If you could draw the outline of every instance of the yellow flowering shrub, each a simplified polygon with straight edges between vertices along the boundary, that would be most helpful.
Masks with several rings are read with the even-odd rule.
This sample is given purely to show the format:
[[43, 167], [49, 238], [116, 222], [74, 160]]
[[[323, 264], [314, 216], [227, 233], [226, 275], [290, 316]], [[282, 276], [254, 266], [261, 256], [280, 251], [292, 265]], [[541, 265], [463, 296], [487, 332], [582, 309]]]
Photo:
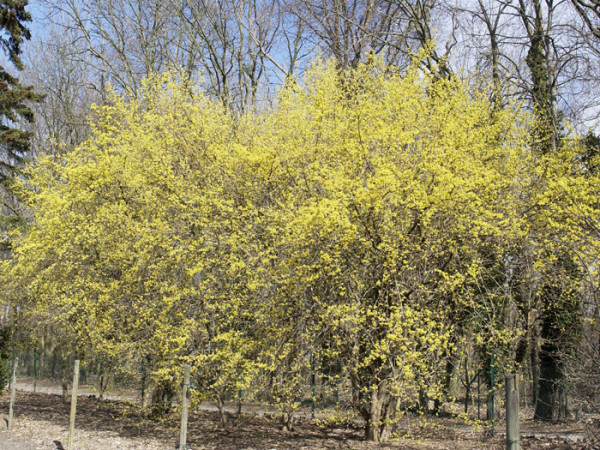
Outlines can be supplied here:
[[[192, 364], [198, 396], [212, 396], [220, 405], [234, 390], [267, 390], [287, 415], [286, 427], [291, 428], [293, 414], [306, 394], [306, 375], [328, 361], [338, 361], [351, 386], [353, 405], [365, 421], [368, 439], [386, 439], [401, 413], [431, 400], [445, 400], [447, 362], [459, 353], [456, 345], [468, 331], [476, 343], [498, 338], [499, 345], [510, 347], [519, 336], [518, 328], [502, 330], [505, 296], [491, 273], [502, 268], [513, 247], [528, 239], [532, 225], [527, 212], [535, 202], [543, 202], [539, 168], [550, 164], [531, 151], [527, 118], [516, 106], [494, 111], [484, 92], [474, 92], [457, 80], [434, 80], [413, 66], [404, 74], [371, 60], [354, 71], [340, 73], [332, 63], [317, 63], [301, 81], [289, 82], [272, 108], [235, 119], [173, 73], [150, 78], [134, 101], [113, 96], [109, 105], [97, 108], [92, 138], [64, 157], [42, 159], [33, 166], [23, 190], [36, 220], [16, 243], [13, 260], [2, 265], [5, 295], [21, 305], [30, 323], [51, 324], [74, 341], [79, 351], [111, 358], [130, 368], [146, 360], [158, 387], [173, 389], [183, 362]], [[591, 188], [585, 178], [567, 179], [557, 176], [551, 189], [573, 192]], [[563, 222], [552, 229], [562, 236], [571, 228]], [[548, 207], [548, 216], [560, 214]]]

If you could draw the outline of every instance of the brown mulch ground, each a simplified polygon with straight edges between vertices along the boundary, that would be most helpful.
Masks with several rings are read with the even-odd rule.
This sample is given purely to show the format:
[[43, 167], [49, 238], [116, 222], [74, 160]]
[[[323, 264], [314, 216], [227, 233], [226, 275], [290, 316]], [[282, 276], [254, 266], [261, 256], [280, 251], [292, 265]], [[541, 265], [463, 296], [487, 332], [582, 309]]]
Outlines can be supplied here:
[[[482, 431], [474, 430], [452, 418], [435, 418], [426, 426], [412, 426], [410, 436], [379, 446], [366, 442], [360, 429], [319, 427], [314, 421], [304, 419], [298, 422], [294, 431], [290, 433], [281, 431], [278, 419], [268, 415], [250, 415], [232, 416], [229, 426], [225, 429], [220, 428], [217, 413], [200, 411], [191, 413], [188, 428], [188, 443], [191, 449], [336, 449], [341, 448], [364, 449], [378, 448], [411, 449], [504, 449], [504, 437], [498, 434], [492, 438]], [[101, 400], [92, 396], [78, 397], [75, 441], [77, 449], [174, 449], [178, 440], [178, 421], [174, 418], [163, 421], [153, 421], [142, 414], [137, 406], [110, 400]], [[60, 395], [24, 392], [18, 390], [15, 408], [15, 421], [13, 431], [0, 433], [0, 445], [3, 438], [25, 442], [37, 449], [57, 449], [66, 448], [70, 407], [70, 401], [64, 401]], [[563, 440], [549, 435], [542, 438], [526, 437], [522, 439], [522, 449], [576, 449], [593, 448], [582, 443], [567, 443]], [[0, 407], [7, 417], [9, 397], [6, 393], [0, 399]], [[545, 432], [553, 428], [544, 427]], [[523, 428], [529, 428], [525, 422]]]

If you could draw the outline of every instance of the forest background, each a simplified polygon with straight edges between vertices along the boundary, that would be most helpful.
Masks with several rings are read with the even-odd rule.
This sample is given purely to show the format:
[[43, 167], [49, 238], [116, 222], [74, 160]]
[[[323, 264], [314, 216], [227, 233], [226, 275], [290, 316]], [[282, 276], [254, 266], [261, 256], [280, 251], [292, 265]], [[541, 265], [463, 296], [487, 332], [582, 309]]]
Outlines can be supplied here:
[[[35, 21], [19, 20], [35, 34], [12, 53], [4, 45], [13, 76], [45, 98], [29, 94], [30, 115], [3, 115], [3, 125], [27, 134], [28, 145], [3, 144], [2, 297], [3, 359], [9, 359], [9, 348], [35, 349], [64, 361], [76, 354], [127, 373], [143, 364], [153, 381], [152, 408], [156, 415], [169, 408], [184, 361], [192, 365], [197, 398], [212, 397], [221, 408], [231, 392], [260, 385], [271, 402], [280, 405], [290, 430], [309, 374], [317, 369], [347, 383], [352, 406], [364, 420], [366, 437], [375, 441], [389, 438], [400, 415], [407, 411], [436, 412], [451, 400], [458, 376], [469, 382], [480, 368], [490, 383], [492, 360], [497, 374], [514, 369], [531, 375], [536, 419], [551, 420], [558, 415], [558, 395], [567, 383], [571, 392], [597, 407], [600, 381], [600, 334], [598, 293], [599, 191], [598, 169], [600, 141], [597, 135], [599, 74], [600, 7], [596, 1], [294, 0], [285, 1], [191, 0], [43, 0], [29, 5]], [[4, 8], [22, 8], [25, 2], [15, 1]]]

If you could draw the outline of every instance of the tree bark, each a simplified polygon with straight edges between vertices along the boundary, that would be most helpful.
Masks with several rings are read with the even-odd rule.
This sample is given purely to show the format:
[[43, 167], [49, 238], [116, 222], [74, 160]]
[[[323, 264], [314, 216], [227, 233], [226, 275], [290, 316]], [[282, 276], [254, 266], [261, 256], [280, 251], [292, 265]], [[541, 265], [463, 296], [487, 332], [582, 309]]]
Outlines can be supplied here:
[[555, 322], [556, 318], [550, 314], [546, 314], [542, 328], [542, 339], [544, 339], [540, 352], [539, 359], [539, 383], [537, 401], [535, 411], [534, 419], [548, 421], [553, 420], [556, 408], [559, 383], [562, 377], [561, 364], [561, 360], [558, 347], [555, 342], [556, 326]]
[[536, 336], [531, 348], [531, 357], [530, 359], [532, 379], [532, 405], [535, 409], [537, 407], [539, 387], [539, 354], [537, 344], [537, 336]]
[[373, 390], [371, 393], [370, 406], [370, 413], [369, 422], [366, 429], [366, 436], [367, 440], [375, 443], [379, 442], [380, 432], [381, 413], [382, 407], [377, 390]]
[[225, 410], [225, 405], [222, 397], [218, 395], [216, 399], [219, 412], [220, 423], [222, 427], [222, 428], [226, 428], [227, 426], [228, 421], [227, 414]]
[[[443, 387], [442, 398], [435, 398], [434, 403], [434, 414], [438, 414], [444, 402], [448, 399], [450, 391], [452, 376], [454, 370], [454, 366], [451, 355], [446, 355], [447, 360], [446, 361], [444, 380]], [[468, 372], [467, 374], [467, 380], [468, 378]]]
[[288, 432], [289, 432], [293, 431], [294, 415], [293, 411], [287, 411], [283, 413], [282, 418], [282, 430]]

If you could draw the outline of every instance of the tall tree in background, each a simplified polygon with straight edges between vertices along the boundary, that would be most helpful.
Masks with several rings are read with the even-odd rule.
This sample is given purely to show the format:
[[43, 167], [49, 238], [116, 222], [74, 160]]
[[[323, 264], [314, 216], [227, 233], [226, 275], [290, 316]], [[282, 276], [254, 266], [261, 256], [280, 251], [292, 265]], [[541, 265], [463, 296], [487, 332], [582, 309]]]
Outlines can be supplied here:
[[558, 145], [559, 123], [557, 112], [556, 98], [557, 70], [554, 55], [555, 49], [552, 34], [554, 9], [549, 3], [544, 9], [541, 1], [536, 0], [529, 4], [520, 0], [518, 9], [518, 13], [522, 20], [527, 33], [528, 41], [525, 61], [529, 69], [531, 80], [529, 93], [537, 116], [538, 122], [537, 139], [541, 152], [556, 151]]
[[32, 133], [30, 155], [33, 160], [43, 154], [56, 154], [70, 151], [89, 136], [89, 125], [92, 103], [104, 104], [107, 88], [103, 74], [98, 74], [94, 69], [91, 55], [86, 54], [83, 41], [79, 39], [76, 30], [65, 30], [56, 26], [47, 30], [42, 37], [33, 38], [27, 45], [27, 50], [23, 61], [26, 68], [21, 77], [24, 83], [33, 85], [35, 91], [45, 95], [44, 102], [32, 105], [36, 122], [31, 129]]
[[[423, 61], [424, 66], [430, 71], [438, 76], [447, 77], [453, 72], [448, 64], [448, 58], [455, 43], [456, 26], [454, 9], [447, 7], [446, 2], [431, 0], [377, 0], [373, 1], [355, 0], [287, 0], [290, 11], [297, 16], [307, 30], [305, 38], [314, 42], [316, 48], [335, 59], [339, 67], [344, 68], [356, 67], [360, 63], [371, 53], [383, 58], [386, 63], [405, 67], [411, 62], [411, 55], [423, 48], [428, 48], [427, 56]], [[436, 28], [440, 25], [438, 15], [441, 13], [446, 21], [447, 37], [437, 32]], [[434, 41], [439, 41], [439, 45], [434, 45]]]
[[[6, 216], [15, 216], [14, 196], [7, 188], [7, 181], [16, 173], [23, 162], [29, 147], [30, 134], [19, 126], [19, 121], [33, 122], [33, 114], [26, 102], [31, 101], [38, 101], [42, 98], [34, 92], [32, 87], [23, 86], [16, 77], [12, 76], [4, 67], [0, 65], [0, 192], [1, 196], [0, 225], [4, 231], [7, 223], [11, 223], [13, 219]], [[30, 39], [30, 32], [22, 23], [32, 20], [30, 14], [24, 10], [28, 0], [3, 0], [0, 4], [0, 48], [18, 71], [24, 69], [20, 58], [21, 46], [24, 39]], [[0, 377], [1, 391], [8, 377], [8, 350], [11, 337], [10, 322], [6, 322], [4, 313], [1, 318], [0, 337]], [[5, 259], [10, 250], [10, 242], [3, 237], [0, 243], [0, 258]]]
[[301, 28], [283, 5], [269, 0], [252, 1], [222, 0], [215, 2], [204, 0], [113, 0], [42, 0], [50, 22], [68, 38], [73, 51], [65, 55], [71, 65], [86, 61], [89, 68], [85, 75], [104, 79], [119, 92], [135, 98], [140, 88], [140, 81], [151, 74], [161, 73], [170, 68], [182, 68], [191, 79], [199, 78], [200, 73], [206, 91], [227, 107], [239, 111], [255, 106], [259, 102], [272, 98], [273, 86], [280, 86], [293, 71], [299, 60], [302, 43], [300, 38]]
[[[42, 98], [34, 92], [32, 87], [22, 85], [17, 78], [8, 73], [4, 67], [0, 66], [0, 182], [5, 183], [15, 172], [24, 159], [29, 147], [30, 133], [21, 129], [18, 125], [19, 121], [33, 122], [33, 115], [31, 108], [27, 105], [27, 101], [38, 101]], [[0, 2], [0, 45], [11, 63], [19, 70], [24, 69], [20, 57], [21, 45], [25, 39], [30, 39], [30, 32], [23, 23], [31, 20], [30, 14], [24, 10], [28, 0], [8, 0]]]

